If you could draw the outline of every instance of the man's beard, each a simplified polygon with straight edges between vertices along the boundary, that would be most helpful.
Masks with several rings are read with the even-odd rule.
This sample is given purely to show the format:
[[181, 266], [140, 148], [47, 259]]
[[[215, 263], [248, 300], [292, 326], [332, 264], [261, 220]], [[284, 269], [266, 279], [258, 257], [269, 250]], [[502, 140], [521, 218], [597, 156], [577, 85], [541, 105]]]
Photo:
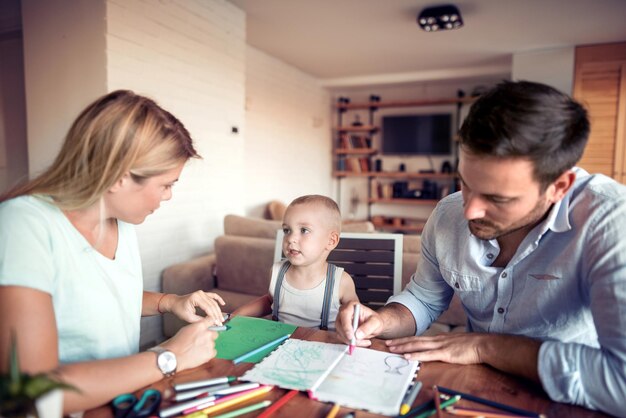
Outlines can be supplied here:
[[487, 220], [480, 219], [468, 221], [468, 227], [473, 235], [482, 240], [492, 240], [528, 227], [529, 230], [546, 217], [550, 207], [544, 200], [539, 200], [534, 208], [523, 218], [518, 221], [513, 223], [507, 227], [500, 226]]

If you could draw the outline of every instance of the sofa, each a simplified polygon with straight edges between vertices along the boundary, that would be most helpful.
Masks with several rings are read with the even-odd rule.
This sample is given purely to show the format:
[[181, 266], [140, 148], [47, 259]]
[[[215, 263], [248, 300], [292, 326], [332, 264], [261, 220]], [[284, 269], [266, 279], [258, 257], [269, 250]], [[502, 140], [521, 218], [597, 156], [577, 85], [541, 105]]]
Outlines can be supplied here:
[[[268, 292], [270, 272], [274, 257], [276, 231], [282, 226], [280, 221], [232, 215], [226, 215], [224, 219], [224, 233], [215, 239], [213, 252], [166, 268], [162, 274], [162, 289], [164, 293], [185, 294], [199, 289], [217, 293], [225, 300], [226, 305], [221, 309], [225, 312], [232, 312], [238, 307]], [[435, 334], [446, 332], [455, 332], [464, 330], [466, 318], [459, 300], [455, 297], [449, 307], [431, 327], [426, 333]], [[402, 288], [408, 283], [420, 258], [420, 235], [405, 235], [403, 240], [402, 273]], [[166, 337], [172, 336], [185, 323], [170, 314], [164, 314], [163, 330]], [[342, 226], [342, 232], [368, 232], [375, 233], [373, 225], [369, 222], [345, 222]]]

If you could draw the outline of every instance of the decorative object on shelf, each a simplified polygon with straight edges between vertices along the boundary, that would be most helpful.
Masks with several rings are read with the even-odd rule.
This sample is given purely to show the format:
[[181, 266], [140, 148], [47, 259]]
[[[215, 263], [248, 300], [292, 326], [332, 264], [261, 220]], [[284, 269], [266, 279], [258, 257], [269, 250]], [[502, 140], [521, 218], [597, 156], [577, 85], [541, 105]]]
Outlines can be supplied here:
[[356, 127], [359, 126], [363, 126], [363, 124], [360, 120], [360, 119], [359, 115], [355, 115], [355, 119], [352, 123], [352, 126]]
[[406, 165], [403, 163], [402, 162], [399, 166], [399, 171], [401, 172], [405, 172], [406, 170]]
[[351, 188], [350, 206], [348, 215], [348, 219], [353, 220], [356, 218], [356, 214], [358, 209], [358, 207], [360, 200], [359, 196], [355, 188]]
[[442, 30], [460, 29], [464, 24], [459, 9], [454, 5], [448, 4], [446, 5], [436, 6], [424, 8], [417, 17], [417, 23], [424, 31], [431, 32]]
[[377, 103], [381, 101], [381, 100], [380, 96], [372, 94], [371, 96], [370, 94], [369, 101], [372, 102]]
[[19, 364], [16, 337], [12, 334], [11, 343], [11, 349], [9, 357], [9, 372], [5, 375], [0, 375], [0, 416], [7, 418], [14, 417], [60, 417], [62, 413], [62, 403], [63, 399], [62, 390], [68, 389], [77, 391], [76, 388], [46, 374], [42, 373], [31, 375], [19, 371]]
[[337, 99], [337, 103], [346, 105], [350, 103], [350, 98], [346, 97], [340, 97]]
[[452, 166], [450, 162], [446, 160], [442, 163], [441, 172], [442, 173], [451, 173], [452, 171]]
[[375, 171], [377, 172], [381, 172], [382, 170], [382, 160], [380, 159], [376, 159], [375, 162]]

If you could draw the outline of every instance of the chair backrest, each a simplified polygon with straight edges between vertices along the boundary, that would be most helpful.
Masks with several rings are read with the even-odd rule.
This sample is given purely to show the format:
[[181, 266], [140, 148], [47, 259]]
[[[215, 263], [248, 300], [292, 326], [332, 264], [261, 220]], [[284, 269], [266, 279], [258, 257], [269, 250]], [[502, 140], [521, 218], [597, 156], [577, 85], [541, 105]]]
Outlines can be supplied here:
[[[342, 233], [338, 246], [329, 254], [328, 261], [346, 270], [352, 277], [355, 283], [357, 294], [362, 303], [374, 309], [383, 306], [390, 296], [400, 292], [401, 288], [402, 274], [403, 234], [379, 233]], [[275, 243], [274, 262], [279, 261], [284, 258], [282, 251], [283, 230], [278, 230]]]

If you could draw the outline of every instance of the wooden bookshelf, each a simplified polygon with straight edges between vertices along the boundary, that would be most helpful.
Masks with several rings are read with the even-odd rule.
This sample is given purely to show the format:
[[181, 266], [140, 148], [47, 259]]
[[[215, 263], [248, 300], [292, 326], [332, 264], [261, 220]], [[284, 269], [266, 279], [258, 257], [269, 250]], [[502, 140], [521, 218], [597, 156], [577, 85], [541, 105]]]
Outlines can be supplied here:
[[415, 205], [435, 205], [440, 201], [437, 199], [421, 199], [417, 198], [411, 199], [413, 198], [370, 198], [367, 203], [392, 204]]
[[426, 100], [404, 101], [369, 102], [358, 103], [338, 104], [335, 105], [336, 109], [340, 110], [358, 110], [375, 108], [374, 109], [397, 107], [409, 107], [432, 106], [456, 104], [466, 104], [471, 103], [477, 99], [473, 97], [467, 97], [465, 98], [443, 98]]

